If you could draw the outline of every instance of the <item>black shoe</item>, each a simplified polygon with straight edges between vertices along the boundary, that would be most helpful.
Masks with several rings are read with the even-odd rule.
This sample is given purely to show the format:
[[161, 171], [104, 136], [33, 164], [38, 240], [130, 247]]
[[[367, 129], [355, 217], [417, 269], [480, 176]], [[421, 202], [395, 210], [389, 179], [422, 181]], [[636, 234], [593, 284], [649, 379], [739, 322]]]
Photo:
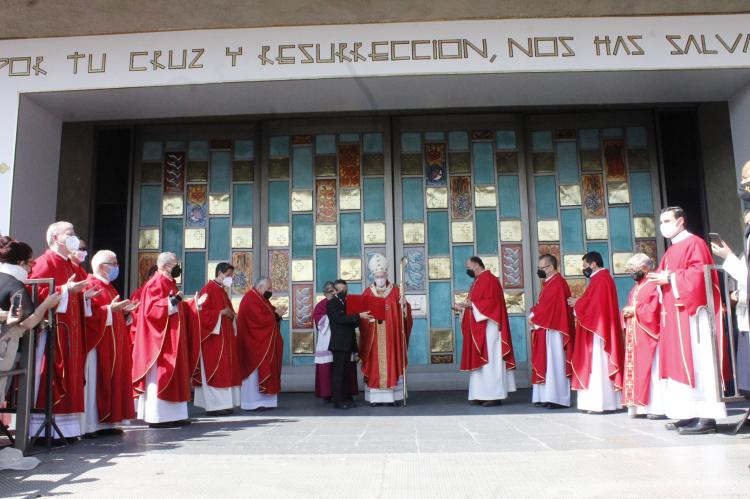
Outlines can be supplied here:
[[148, 424], [148, 427], [152, 429], [172, 428], [179, 427], [172, 421], [168, 422], [152, 423]]
[[233, 409], [229, 408], [227, 409], [211, 411], [206, 411], [206, 415], [209, 416], [216, 417], [227, 416], [233, 414]]
[[351, 408], [351, 406], [347, 404], [343, 403], [334, 403], [333, 405], [334, 409], [336, 409], [347, 410]]
[[646, 419], [651, 420], [662, 420], [667, 419], [665, 415], [653, 414], [647, 414], [646, 417]]
[[333, 401], [332, 397], [324, 397], [323, 399], [325, 403], [332, 403]]
[[353, 401], [346, 401], [345, 404], [349, 406], [351, 408], [356, 408], [357, 406], [357, 404]]
[[547, 408], [547, 403], [540, 402], [536, 402], [532, 404], [538, 408]]
[[[60, 447], [68, 445], [69, 443], [66, 438], [52, 438], [51, 441], [51, 447]], [[45, 437], [41, 436], [34, 442], [34, 446], [41, 447], [46, 447], [47, 443]]]
[[482, 401], [478, 400], [469, 400], [468, 403], [470, 405], [482, 405]]
[[87, 432], [89, 433], [84, 433], [81, 437], [82, 439], [87, 440], [92, 439], [96, 439], [98, 436], [97, 432]]
[[372, 402], [368, 405], [371, 407], [378, 407], [382, 405], [381, 403], [376, 403]]
[[678, 420], [674, 422], [669, 422], [664, 425], [667, 430], [678, 430], [680, 427], [687, 426], [697, 421], [697, 418], [692, 418], [690, 419], [686, 419]]
[[481, 405], [484, 407], [491, 407], [503, 405], [501, 400], [489, 400], [487, 401], [483, 401]]
[[713, 433], [717, 431], [716, 421], [713, 419], [699, 418], [692, 424], [684, 426], [678, 428], [678, 433], [681, 435], [699, 435]]
[[104, 428], [106, 429], [101, 429], [96, 432], [96, 435], [101, 436], [118, 436], [123, 434], [124, 432], [122, 429], [118, 428]]
[[554, 410], [557, 409], [566, 409], [570, 407], [566, 406], [550, 402], [544, 404], [545, 408]]

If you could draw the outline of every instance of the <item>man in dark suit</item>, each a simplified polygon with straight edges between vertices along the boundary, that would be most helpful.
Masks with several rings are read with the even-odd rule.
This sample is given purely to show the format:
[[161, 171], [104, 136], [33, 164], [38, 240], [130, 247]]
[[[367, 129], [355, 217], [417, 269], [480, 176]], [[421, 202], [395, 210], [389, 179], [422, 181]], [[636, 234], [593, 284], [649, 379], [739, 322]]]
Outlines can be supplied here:
[[346, 305], [347, 281], [339, 279], [334, 282], [334, 287], [337, 295], [327, 303], [327, 314], [330, 324], [331, 334], [330, 338], [329, 349], [333, 354], [332, 373], [331, 377], [334, 408], [339, 409], [348, 409], [354, 406], [354, 402], [345, 402], [345, 394], [350, 384], [348, 367], [352, 353], [357, 350], [355, 329], [359, 324], [360, 319], [368, 320], [372, 318], [368, 312], [352, 315], [346, 315]]

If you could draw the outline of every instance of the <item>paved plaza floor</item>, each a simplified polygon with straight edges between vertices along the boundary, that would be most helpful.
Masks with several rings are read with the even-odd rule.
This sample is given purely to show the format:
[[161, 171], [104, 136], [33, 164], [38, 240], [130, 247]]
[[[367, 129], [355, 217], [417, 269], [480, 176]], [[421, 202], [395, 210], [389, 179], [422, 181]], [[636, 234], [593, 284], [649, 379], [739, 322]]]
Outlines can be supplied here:
[[193, 425], [177, 429], [149, 429], [143, 424], [130, 424], [123, 436], [81, 441], [74, 445], [35, 454], [43, 463], [29, 472], [0, 471], [0, 497], [32, 497], [64, 495], [75, 497], [278, 497], [365, 498], [398, 497], [414, 498], [493, 497], [625, 497], [750, 496], [750, 428], [730, 436], [728, 424], [738, 420], [742, 406], [731, 406], [729, 418], [719, 434], [688, 437], [664, 430], [664, 422], [630, 418], [623, 412], [610, 415], [586, 415], [574, 410], [549, 410], [532, 407], [529, 390], [520, 390], [500, 407], [484, 408], [466, 404], [466, 392], [413, 392], [407, 407], [360, 407], [347, 411], [335, 410], [309, 394], [281, 394], [280, 408], [261, 412], [238, 412], [226, 418], [206, 418], [200, 410], [192, 409]]

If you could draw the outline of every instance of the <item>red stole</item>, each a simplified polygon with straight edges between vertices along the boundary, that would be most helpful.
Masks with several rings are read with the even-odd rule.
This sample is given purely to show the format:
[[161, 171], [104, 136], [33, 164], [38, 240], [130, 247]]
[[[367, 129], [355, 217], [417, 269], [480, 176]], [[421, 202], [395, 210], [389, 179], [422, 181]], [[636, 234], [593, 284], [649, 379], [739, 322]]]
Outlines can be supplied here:
[[[199, 350], [203, 357], [206, 381], [209, 386], [217, 388], [226, 388], [234, 386], [239, 386], [241, 382], [237, 357], [237, 337], [235, 333], [233, 320], [220, 313], [227, 307], [233, 310], [232, 304], [226, 292], [222, 286], [212, 280], [207, 283], [199, 293], [199, 297], [206, 293], [207, 297], [200, 310]], [[193, 386], [202, 386], [202, 381], [199, 361], [193, 373]], [[220, 319], [220, 326], [219, 334], [213, 334], [214, 328]]]
[[[498, 279], [488, 269], [477, 276], [469, 292], [469, 300], [480, 312], [491, 320], [497, 323], [500, 331], [502, 346], [502, 358], [506, 363], [506, 369], [515, 369], [516, 365], [513, 350], [507, 311], [502, 287]], [[470, 371], [478, 369], [488, 363], [486, 336], [487, 321], [476, 322], [471, 306], [463, 311], [461, 327], [463, 338], [463, 347], [460, 371]]]
[[137, 310], [137, 323], [133, 354], [133, 366], [132, 375], [134, 388], [137, 394], [146, 393], [145, 378], [149, 370], [156, 364], [157, 373], [158, 398], [170, 402], [187, 402], [190, 398], [189, 368], [190, 361], [188, 347], [189, 339], [187, 332], [188, 313], [195, 313], [194, 302], [179, 302], [176, 313], [169, 315], [168, 296], [178, 294], [178, 289], [173, 279], [157, 272], [143, 287], [141, 304]]
[[[360, 321], [360, 335], [359, 356], [362, 362], [362, 371], [365, 381], [370, 388], [381, 389], [388, 389], [396, 386], [408, 363], [408, 342], [412, 326], [411, 309], [407, 302], [406, 309], [406, 317], [403, 316], [400, 300], [400, 291], [399, 286], [388, 284], [384, 295], [380, 295], [373, 285], [364, 291], [363, 296], [379, 296], [385, 298], [385, 318], [382, 323], [365, 321]], [[380, 325], [381, 334], [377, 334]]]
[[[707, 304], [704, 274], [704, 266], [714, 264], [708, 245], [700, 238], [691, 234], [687, 238], [670, 246], [665, 253], [657, 271], [667, 271], [673, 274], [679, 299], [672, 288], [672, 282], [661, 286], [663, 315], [659, 340], [660, 350], [660, 372], [662, 378], [668, 378], [695, 388], [695, 381], [689, 319]], [[721, 305], [718, 278], [716, 271], [712, 271], [714, 310], [710, 312], [715, 314], [719, 344], [719, 354], [722, 365], [722, 380], [726, 381], [732, 378], [728, 361], [726, 333], [723, 326], [723, 311]]]
[[254, 371], [258, 370], [259, 389], [261, 393], [270, 395], [279, 393], [281, 388], [280, 382], [283, 352], [283, 341], [274, 306], [254, 288], [245, 294], [241, 301], [237, 321], [239, 344], [240, 375], [243, 380], [251, 375]]
[[532, 384], [544, 384], [546, 379], [547, 360], [546, 339], [547, 330], [559, 331], [563, 336], [563, 346], [566, 356], [566, 376], [570, 377], [572, 373], [570, 365], [573, 351], [572, 335], [575, 329], [572, 309], [567, 305], [567, 300], [572, 294], [566, 281], [559, 272], [545, 280], [542, 285], [542, 289], [537, 304], [531, 308], [532, 316], [531, 323], [536, 327], [531, 330], [531, 344]]
[[[66, 313], [56, 313], [56, 341], [54, 359], [52, 388], [53, 410], [55, 414], [79, 413], [84, 411], [84, 381], [83, 377], [85, 358], [84, 350], [83, 299], [83, 292], [69, 293]], [[77, 275], [73, 263], [49, 249], [43, 255], [36, 259], [29, 279], [53, 278], [55, 282], [55, 291], [59, 293], [70, 277]], [[42, 380], [36, 404], [36, 408], [44, 408], [46, 403], [46, 395], [43, 382], [49, 368], [45, 356], [42, 361], [40, 379]], [[49, 295], [49, 289], [44, 286], [39, 286], [39, 301], [43, 300]]]
[[97, 403], [99, 422], [106, 423], [114, 423], [135, 418], [132, 384], [132, 353], [128, 328], [123, 311], [112, 311], [112, 324], [107, 326], [107, 308], [119, 293], [111, 284], [105, 283], [91, 274], [88, 279], [91, 288], [101, 290], [100, 294], [91, 299], [92, 316], [85, 319], [86, 352], [95, 348], [97, 357]]
[[630, 317], [622, 317], [625, 331], [625, 361], [623, 397], [623, 405], [630, 406], [644, 406], [649, 403], [650, 395], [651, 368], [658, 341], [660, 316], [661, 308], [656, 284], [649, 282], [644, 278], [631, 289], [628, 300], [628, 306], [635, 307], [634, 315]]
[[583, 296], [575, 304], [576, 326], [572, 364], [573, 373], [572, 388], [578, 390], [584, 390], [588, 388], [592, 365], [593, 343], [594, 335], [598, 336], [604, 344], [604, 350], [608, 355], [608, 375], [613, 384], [615, 390], [620, 390], [622, 386], [622, 375], [623, 341], [615, 283], [607, 269], [601, 269], [592, 276]]

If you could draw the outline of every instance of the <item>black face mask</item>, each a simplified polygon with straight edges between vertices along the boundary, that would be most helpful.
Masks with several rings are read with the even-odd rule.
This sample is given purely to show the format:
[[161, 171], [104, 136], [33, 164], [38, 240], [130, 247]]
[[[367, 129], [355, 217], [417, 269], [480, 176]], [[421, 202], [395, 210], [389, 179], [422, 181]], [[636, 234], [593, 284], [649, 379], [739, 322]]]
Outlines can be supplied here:
[[745, 225], [744, 236], [746, 240], [750, 235], [750, 224], [747, 224]]
[[346, 296], [347, 295], [347, 291], [341, 291], [336, 294], [336, 295], [339, 299], [343, 300]]
[[470, 269], [466, 269], [466, 274], [471, 278], [475, 278], [475, 274], [474, 270]]
[[630, 274], [634, 281], [638, 282], [642, 280], [645, 276], [645, 273], [641, 270], [637, 270], [639, 271], [633, 272]]
[[540, 269], [537, 269], [536, 273], [539, 278], [542, 279], [546, 278], [546, 274], [544, 270]]
[[590, 268], [587, 268], [583, 269], [583, 274], [586, 278], [590, 278], [593, 272], [594, 271]]
[[265, 291], [263, 294], [264, 298], [266, 299], [270, 299], [273, 294], [271, 291]]
[[748, 183], [742, 183], [738, 189], [738, 195], [742, 201], [747, 202], [745, 203], [750, 203], [750, 192], [747, 191], [747, 188], [750, 188], [750, 182]]
[[181, 276], [182, 272], [181, 266], [178, 264], [172, 268], [170, 272], [171, 276], [175, 279], [179, 278]]

